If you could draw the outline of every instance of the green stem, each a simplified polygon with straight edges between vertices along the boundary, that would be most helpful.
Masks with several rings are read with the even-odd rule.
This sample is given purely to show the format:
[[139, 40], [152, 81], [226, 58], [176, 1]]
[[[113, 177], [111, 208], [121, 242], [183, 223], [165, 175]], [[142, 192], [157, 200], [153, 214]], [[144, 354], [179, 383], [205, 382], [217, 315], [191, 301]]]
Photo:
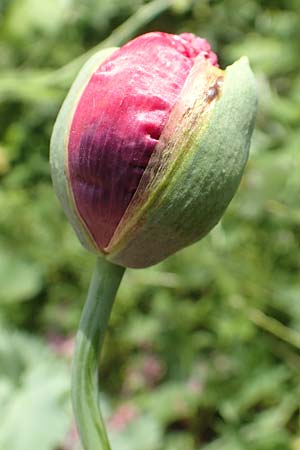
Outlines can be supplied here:
[[112, 31], [110, 35], [100, 43], [65, 65], [49, 74], [51, 83], [53, 78], [54, 83], [65, 82], [67, 79], [67, 86], [83, 64], [96, 52], [106, 48], [119, 46], [125, 43], [143, 27], [172, 6], [175, 0], [152, 0], [152, 1], [142, 6], [124, 22]]
[[98, 370], [100, 355], [114, 299], [125, 269], [115, 265], [103, 259], [98, 258], [95, 270], [91, 280], [86, 303], [84, 307], [76, 340], [76, 346], [72, 370], [72, 397], [73, 407], [78, 429], [83, 446], [85, 450], [110, 450], [110, 446], [100, 408], [99, 403], [99, 385]]
[[[63, 93], [70, 85], [74, 77], [80, 68], [88, 58], [96, 52], [104, 48], [119, 46], [131, 38], [142, 28], [172, 6], [175, 0], [153, 0], [139, 8], [135, 13], [113, 31], [107, 38], [91, 49], [79, 56], [62, 67], [54, 70], [44, 69], [18, 70], [14, 69], [1, 72], [0, 79], [0, 99], [5, 98], [19, 98], [24, 99], [41, 97], [41, 91], [44, 97], [53, 99], [57, 97], [57, 101], [60, 99]], [[35, 95], [38, 88], [39, 96]]]

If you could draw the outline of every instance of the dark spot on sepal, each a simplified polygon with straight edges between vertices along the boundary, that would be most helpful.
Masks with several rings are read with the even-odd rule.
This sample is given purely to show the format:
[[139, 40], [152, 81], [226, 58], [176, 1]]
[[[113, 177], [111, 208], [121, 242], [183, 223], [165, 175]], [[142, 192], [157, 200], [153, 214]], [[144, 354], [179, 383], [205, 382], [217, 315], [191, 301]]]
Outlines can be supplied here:
[[212, 86], [208, 89], [206, 97], [207, 102], [210, 102], [220, 95], [220, 92], [224, 82], [224, 78], [223, 77], [219, 77]]

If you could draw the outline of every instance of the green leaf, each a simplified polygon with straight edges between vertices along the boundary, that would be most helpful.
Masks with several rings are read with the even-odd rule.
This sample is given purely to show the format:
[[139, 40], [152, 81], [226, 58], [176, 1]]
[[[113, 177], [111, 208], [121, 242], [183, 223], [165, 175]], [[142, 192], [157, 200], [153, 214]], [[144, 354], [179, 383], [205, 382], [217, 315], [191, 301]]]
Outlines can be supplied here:
[[35, 264], [26, 261], [11, 255], [9, 253], [1, 251], [0, 256], [0, 303], [2, 302], [6, 303], [23, 301], [31, 298], [38, 294], [42, 287], [42, 275], [41, 268]]
[[0, 333], [0, 390], [1, 412], [0, 449], [21, 450], [52, 450], [64, 441], [70, 424], [69, 405], [69, 375], [66, 365], [51, 353], [45, 345], [35, 339], [29, 338], [26, 334], [8, 331], [2, 329]]

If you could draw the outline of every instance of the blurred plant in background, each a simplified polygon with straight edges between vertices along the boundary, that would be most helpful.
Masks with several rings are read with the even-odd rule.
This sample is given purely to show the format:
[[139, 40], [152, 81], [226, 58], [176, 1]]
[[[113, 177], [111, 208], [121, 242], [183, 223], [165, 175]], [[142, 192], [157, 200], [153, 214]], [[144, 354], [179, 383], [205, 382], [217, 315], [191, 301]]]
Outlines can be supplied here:
[[102, 366], [105, 383], [102, 387], [113, 450], [299, 450], [300, 358], [300, 194], [300, 106], [300, 4], [298, 0], [224, 0], [158, 0], [148, 3], [138, 0], [42, 0], [0, 0], [0, 178], [0, 405], [1, 411], [0, 450], [78, 450], [69, 401], [69, 374], [73, 340], [94, 260], [78, 243], [54, 196], [49, 176], [48, 147], [53, 122], [68, 87], [89, 50], [97, 44], [118, 45], [143, 31], [160, 30], [175, 33], [190, 31], [208, 39], [225, 66], [244, 54], [248, 55], [257, 77], [260, 94], [260, 108], [250, 161], [241, 187], [222, 221], [206, 239], [151, 268], [127, 273], [114, 308]]

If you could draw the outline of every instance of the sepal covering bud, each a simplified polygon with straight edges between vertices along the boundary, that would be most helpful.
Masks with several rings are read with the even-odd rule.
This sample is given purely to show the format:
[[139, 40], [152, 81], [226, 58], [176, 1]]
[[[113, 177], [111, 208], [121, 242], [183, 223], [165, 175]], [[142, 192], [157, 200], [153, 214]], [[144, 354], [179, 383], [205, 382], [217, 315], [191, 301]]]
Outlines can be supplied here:
[[[128, 267], [145, 267], [156, 263], [173, 253], [203, 237], [220, 219], [238, 187], [247, 159], [256, 110], [257, 97], [255, 80], [246, 58], [242, 58], [224, 71], [218, 68], [215, 56], [206, 41], [184, 32], [182, 39], [163, 33], [150, 33], [151, 40], [164, 39], [161, 51], [166, 51], [163, 61], [153, 65], [153, 72], [148, 80], [153, 80], [153, 87], [147, 85], [142, 94], [139, 89], [141, 82], [130, 69], [131, 79], [124, 84], [128, 91], [120, 100], [119, 109], [115, 114], [109, 110], [110, 105], [99, 97], [96, 106], [91, 104], [98, 94], [91, 93], [89, 104], [81, 101], [91, 82], [98, 83], [93, 74], [100, 72], [100, 78], [109, 76], [110, 90], [114, 85], [114, 71], [123, 70], [126, 76], [126, 50], [109, 49], [98, 53], [84, 66], [74, 83], [62, 107], [55, 125], [51, 143], [51, 162], [54, 187], [67, 215], [81, 242], [86, 248], [104, 256], [114, 263]], [[163, 97], [157, 94], [155, 80], [161, 64], [167, 67], [170, 62], [183, 72], [182, 77], [173, 77], [166, 85], [171, 92]], [[70, 146], [76, 132], [76, 114], [80, 125], [77, 130], [85, 130], [91, 127], [91, 113], [88, 107], [93, 108], [93, 134], [82, 137], [74, 152]], [[143, 36], [132, 41], [136, 60], [152, 55], [137, 44]], [[149, 147], [143, 141], [149, 134], [155, 143]], [[173, 51], [174, 45], [179, 53], [178, 60]], [[118, 168], [110, 165], [115, 158]], [[101, 73], [107, 66], [110, 72]], [[114, 149], [106, 143], [114, 142]], [[111, 91], [112, 105], [115, 100]], [[106, 169], [109, 179], [105, 181]], [[143, 99], [141, 107], [140, 94]]]

